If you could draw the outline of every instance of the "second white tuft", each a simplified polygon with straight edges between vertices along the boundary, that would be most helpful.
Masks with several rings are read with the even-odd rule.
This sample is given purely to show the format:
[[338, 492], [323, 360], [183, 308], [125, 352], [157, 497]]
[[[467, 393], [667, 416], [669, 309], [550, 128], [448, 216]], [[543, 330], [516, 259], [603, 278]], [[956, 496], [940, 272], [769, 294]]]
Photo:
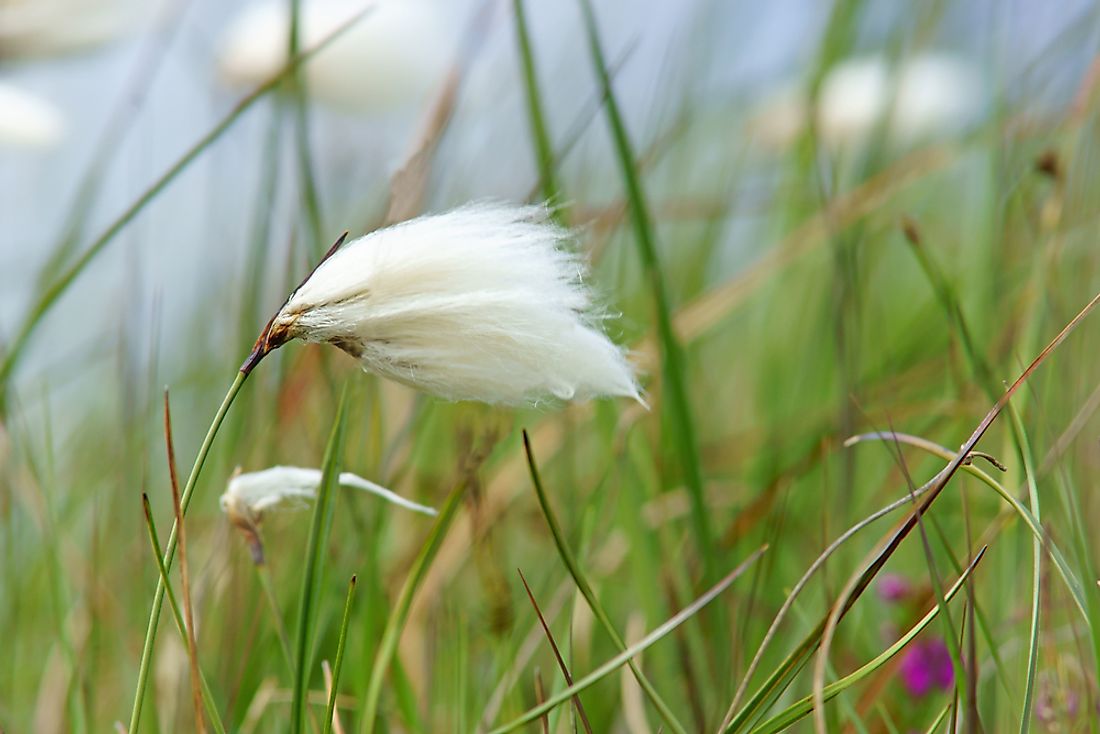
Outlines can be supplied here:
[[[314, 500], [322, 479], [322, 472], [318, 469], [283, 466], [276, 466], [264, 470], [238, 474], [231, 478], [226, 491], [220, 498], [221, 507], [231, 518], [242, 519], [254, 524], [259, 522], [265, 513], [272, 511], [301, 509]], [[381, 497], [394, 504], [422, 514], [435, 515], [434, 509], [408, 500], [390, 490], [354, 474], [345, 472], [339, 475], [339, 485], [355, 488]]]

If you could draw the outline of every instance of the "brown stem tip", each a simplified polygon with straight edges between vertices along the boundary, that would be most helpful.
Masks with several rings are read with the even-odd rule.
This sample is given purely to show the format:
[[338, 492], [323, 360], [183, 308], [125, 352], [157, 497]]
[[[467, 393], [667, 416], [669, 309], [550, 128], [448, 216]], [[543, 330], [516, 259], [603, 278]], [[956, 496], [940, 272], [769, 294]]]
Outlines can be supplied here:
[[283, 345], [290, 339], [289, 335], [285, 329], [271, 330], [276, 318], [294, 293], [303, 286], [322, 264], [338, 251], [348, 237], [346, 230], [334, 243], [320, 260], [303, 279], [267, 323], [255, 342], [250, 353], [239, 369], [241, 373], [248, 375], [260, 362], [266, 355]]

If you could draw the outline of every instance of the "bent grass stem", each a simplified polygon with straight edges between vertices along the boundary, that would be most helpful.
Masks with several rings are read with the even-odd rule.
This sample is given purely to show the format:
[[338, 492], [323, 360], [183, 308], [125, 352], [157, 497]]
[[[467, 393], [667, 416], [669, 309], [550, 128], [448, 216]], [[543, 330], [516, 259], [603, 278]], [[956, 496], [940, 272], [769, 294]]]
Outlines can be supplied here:
[[[166, 589], [163, 576], [158, 582], [150, 612], [139, 668], [138, 680], [128, 730], [130, 734], [137, 734], [152, 660], [152, 652], [155, 643], [160, 614], [165, 596]], [[180, 518], [185, 516], [198, 479], [215, 437], [229, 410], [249, 373], [241, 369], [235, 378], [216, 413], [198, 452], [181, 497], [180, 508]], [[178, 523], [174, 522], [166, 546], [163, 562], [166, 571], [170, 571], [177, 547], [179, 528]]]

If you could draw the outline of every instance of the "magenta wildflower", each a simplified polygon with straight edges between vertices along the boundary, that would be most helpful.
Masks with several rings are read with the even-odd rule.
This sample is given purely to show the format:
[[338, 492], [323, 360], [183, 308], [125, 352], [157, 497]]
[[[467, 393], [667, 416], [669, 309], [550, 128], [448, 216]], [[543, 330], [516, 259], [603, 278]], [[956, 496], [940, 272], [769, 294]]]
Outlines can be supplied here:
[[954, 669], [948, 649], [944, 641], [938, 637], [918, 641], [907, 648], [902, 659], [900, 671], [903, 684], [911, 696], [917, 698], [925, 696], [935, 687], [941, 690], [948, 690], [954, 685]]
[[878, 596], [883, 601], [889, 603], [895, 603], [901, 601], [910, 593], [911, 587], [907, 579], [903, 575], [892, 573], [887, 573], [882, 576], [879, 581], [877, 587]]

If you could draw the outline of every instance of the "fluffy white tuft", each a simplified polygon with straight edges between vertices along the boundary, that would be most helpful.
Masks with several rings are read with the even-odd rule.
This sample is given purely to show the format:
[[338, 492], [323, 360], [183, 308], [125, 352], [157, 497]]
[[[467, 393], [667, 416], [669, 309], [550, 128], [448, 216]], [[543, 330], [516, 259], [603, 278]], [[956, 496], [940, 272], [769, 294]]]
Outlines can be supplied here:
[[333, 343], [359, 358], [364, 369], [447, 399], [510, 404], [536, 403], [547, 398], [566, 400], [612, 395], [641, 399], [632, 369], [621, 350], [605, 336], [584, 279], [584, 262], [569, 250], [570, 232], [548, 222], [545, 207], [478, 203], [437, 215], [425, 216], [373, 233], [346, 244], [324, 263], [292, 296], [276, 317], [271, 330], [309, 341]]
[[[303, 508], [314, 499], [322, 478], [322, 472], [318, 469], [281, 466], [276, 466], [265, 470], [239, 474], [231, 478], [226, 491], [220, 498], [221, 509], [233, 518], [242, 518], [254, 523], [259, 521], [266, 512], [277, 510], [289, 510]], [[339, 476], [340, 485], [359, 489], [379, 496], [396, 505], [428, 515], [436, 515], [435, 509], [412, 502], [389, 490], [354, 474], [345, 472]]]

